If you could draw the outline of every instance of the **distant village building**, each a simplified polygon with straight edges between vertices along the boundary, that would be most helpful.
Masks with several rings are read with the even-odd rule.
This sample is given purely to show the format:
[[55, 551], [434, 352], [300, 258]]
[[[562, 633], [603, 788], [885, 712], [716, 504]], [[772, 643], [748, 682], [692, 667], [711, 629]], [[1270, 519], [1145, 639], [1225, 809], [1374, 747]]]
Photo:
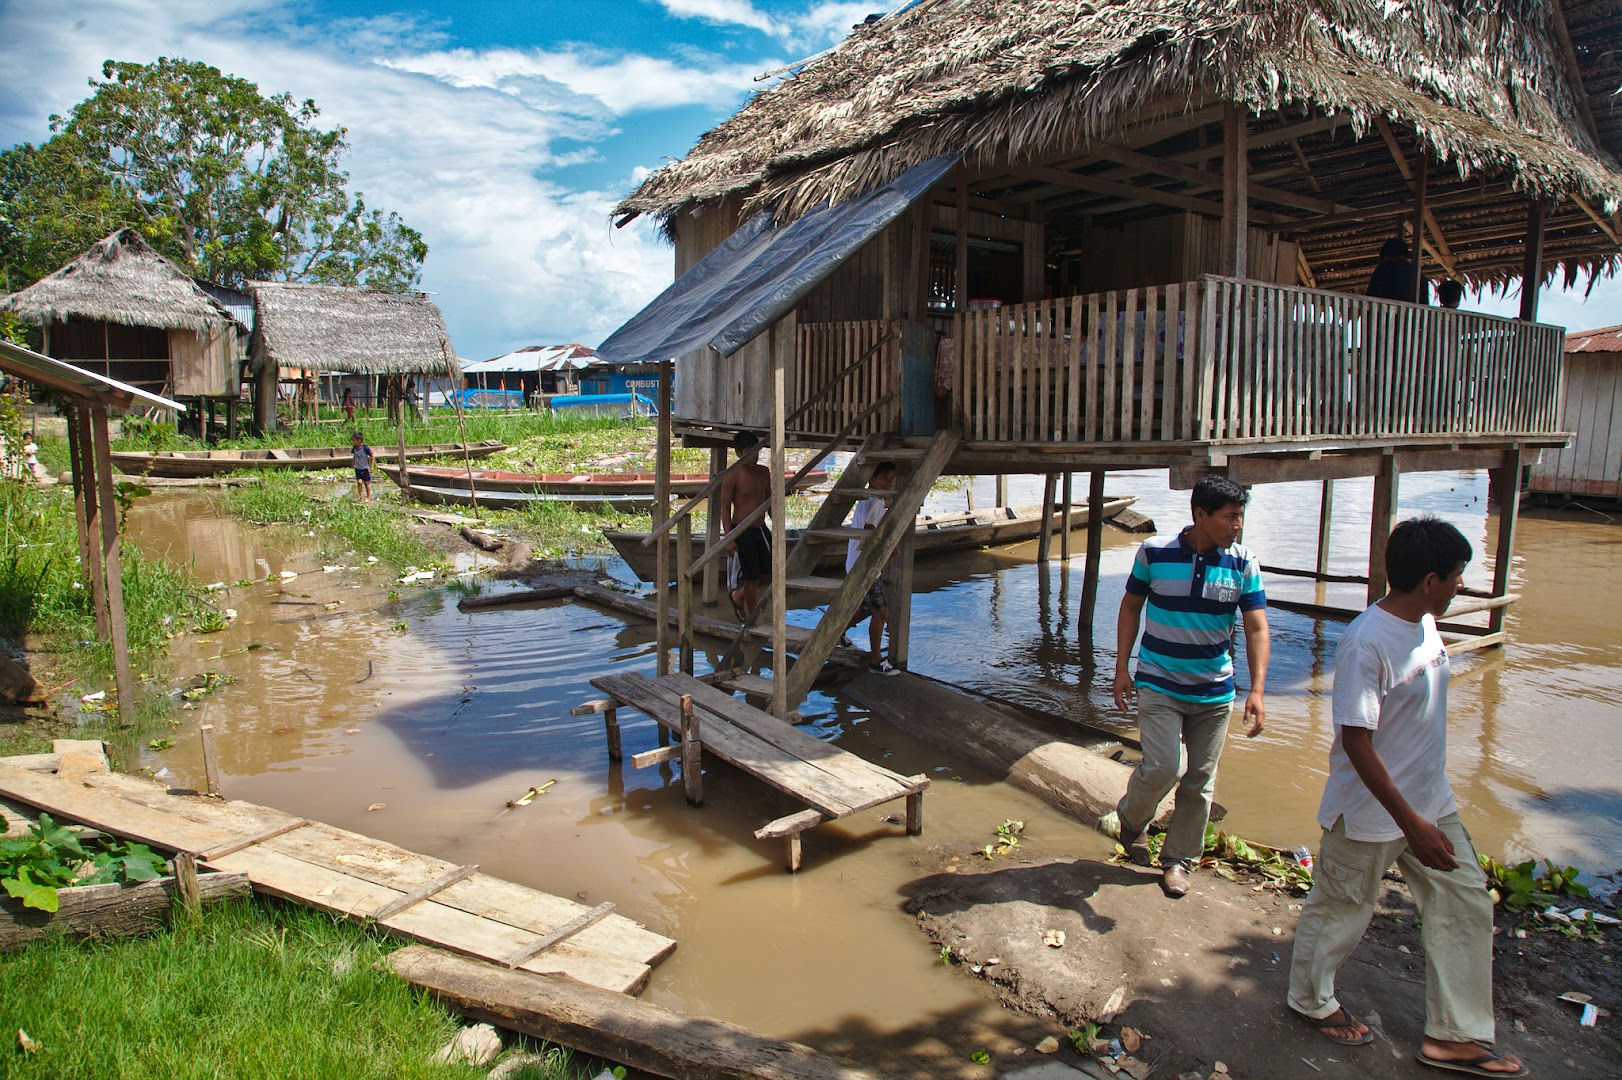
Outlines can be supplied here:
[[125, 228], [104, 238], [75, 260], [25, 289], [0, 298], [0, 308], [42, 328], [42, 352], [94, 374], [186, 403], [227, 402], [228, 415], [233, 415], [241, 384], [241, 347], [250, 326], [173, 263], [152, 249], [136, 230]]
[[1622, 325], [1570, 333], [1565, 342], [1565, 383], [1560, 426], [1574, 433], [1570, 446], [1546, 450], [1531, 471], [1529, 490], [1537, 496], [1554, 499], [1622, 501]]

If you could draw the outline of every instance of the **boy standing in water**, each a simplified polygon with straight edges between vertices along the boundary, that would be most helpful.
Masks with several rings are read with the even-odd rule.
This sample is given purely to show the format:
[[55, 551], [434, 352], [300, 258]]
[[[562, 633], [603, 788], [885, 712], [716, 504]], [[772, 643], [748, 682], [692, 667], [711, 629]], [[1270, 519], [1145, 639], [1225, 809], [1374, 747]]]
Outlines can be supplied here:
[[[847, 630], [853, 627], [865, 618], [869, 620], [870, 671], [878, 675], [893, 676], [901, 674], [882, 653], [883, 630], [889, 613], [882, 575], [865, 594]], [[889, 509], [883, 497], [874, 496], [862, 500], [853, 512], [850, 525], [856, 529], [875, 530]], [[882, 462], [876, 466], [870, 481], [870, 488], [881, 491], [889, 491], [895, 488], [896, 470], [893, 462]], [[852, 573], [866, 540], [847, 541], [846, 574]], [[855, 646], [847, 634], [841, 634], [840, 644], [847, 648]]]
[[1374, 1033], [1341, 1005], [1334, 993], [1336, 971], [1359, 942], [1374, 911], [1386, 868], [1396, 862], [1419, 910], [1426, 969], [1426, 1017], [1418, 1061], [1433, 1068], [1481, 1076], [1525, 1077], [1529, 1071], [1516, 1057], [1495, 1053], [1492, 984], [1493, 904], [1470, 837], [1461, 822], [1446, 773], [1448, 654], [1435, 625], [1459, 589], [1473, 549], [1455, 527], [1432, 515], [1399, 523], [1389, 539], [1385, 557], [1389, 593], [1350, 623], [1336, 648], [1332, 711], [1335, 736], [1317, 822], [1324, 830], [1314, 871], [1315, 883], [1302, 909], [1294, 945], [1287, 1005], [1329, 1040], [1348, 1047], [1373, 1043]]
[[374, 458], [374, 452], [365, 442], [361, 432], [356, 431], [352, 433], [351, 441], [356, 482], [356, 489], [364, 501], [371, 501], [372, 466]]
[[[734, 435], [733, 444], [740, 463], [723, 481], [720, 493], [722, 532], [727, 533], [770, 498], [770, 472], [757, 459], [762, 440], [751, 431], [741, 430]], [[757, 521], [727, 545], [727, 553], [737, 555], [739, 588], [728, 593], [735, 613], [741, 622], [756, 608], [762, 583], [769, 584], [771, 579], [771, 533], [763, 522]]]

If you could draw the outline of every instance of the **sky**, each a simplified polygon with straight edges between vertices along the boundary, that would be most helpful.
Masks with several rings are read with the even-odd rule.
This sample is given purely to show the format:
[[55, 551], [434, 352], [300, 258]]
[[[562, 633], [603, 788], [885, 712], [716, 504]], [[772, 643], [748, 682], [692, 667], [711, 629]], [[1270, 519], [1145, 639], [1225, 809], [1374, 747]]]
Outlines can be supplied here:
[[[701, 135], [767, 85], [755, 76], [834, 45], [868, 14], [894, 8], [899, 0], [422, 0], [416, 3], [354, 0], [0, 0], [0, 36], [12, 61], [0, 66], [0, 147], [49, 138], [48, 118], [86, 98], [104, 60], [150, 62], [163, 55], [205, 62], [258, 84], [263, 93], [314, 99], [324, 125], [347, 129], [351, 185], [373, 206], [396, 212], [430, 244], [420, 286], [440, 303], [457, 354], [474, 361], [528, 345], [597, 344], [670, 283], [674, 256], [648, 220], [615, 230], [609, 209], [660, 163], [685, 154]], [[1579, 329], [1622, 323], [1622, 281], [1602, 281], [1591, 298], [1545, 291], [1539, 319]], [[1469, 298], [1465, 306], [1513, 316], [1518, 298]]]

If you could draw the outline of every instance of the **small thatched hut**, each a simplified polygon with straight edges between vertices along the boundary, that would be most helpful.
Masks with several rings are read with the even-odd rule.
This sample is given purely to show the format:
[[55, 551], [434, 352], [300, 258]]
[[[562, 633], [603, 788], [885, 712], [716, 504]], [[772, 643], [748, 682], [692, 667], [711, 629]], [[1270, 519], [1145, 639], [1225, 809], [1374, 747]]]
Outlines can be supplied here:
[[256, 314], [249, 359], [257, 380], [256, 419], [262, 427], [269, 426], [278, 378], [303, 379], [320, 372], [338, 372], [400, 380], [413, 376], [457, 379], [460, 370], [439, 309], [429, 297], [416, 293], [395, 294], [333, 285], [257, 282], [250, 285]]
[[248, 330], [179, 268], [152, 249], [136, 230], [125, 228], [98, 242], [80, 257], [35, 284], [0, 299], [0, 308], [42, 327], [44, 353], [111, 379], [181, 400], [234, 398], [240, 391], [238, 336]]

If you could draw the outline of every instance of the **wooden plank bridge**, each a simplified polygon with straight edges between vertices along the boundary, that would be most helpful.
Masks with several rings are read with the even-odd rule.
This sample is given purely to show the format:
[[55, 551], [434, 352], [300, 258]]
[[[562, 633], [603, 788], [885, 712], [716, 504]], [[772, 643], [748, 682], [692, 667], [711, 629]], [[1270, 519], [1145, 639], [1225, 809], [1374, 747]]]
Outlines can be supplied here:
[[897, 799], [906, 800], [906, 834], [922, 833], [922, 793], [930, 782], [924, 775], [905, 777], [816, 738], [785, 721], [760, 710], [693, 676], [676, 672], [654, 679], [635, 672], [594, 678], [591, 684], [610, 696], [606, 702], [593, 702], [576, 711], [604, 711], [611, 758], [621, 757], [616, 711], [625, 706], [646, 714], [678, 737], [678, 744], [632, 756], [632, 763], [639, 767], [680, 759], [688, 801], [702, 805], [701, 752], [706, 751], [805, 804], [807, 809], [776, 819], [755, 832], [756, 838], [783, 838], [786, 846], [785, 865], [791, 873], [801, 866], [801, 833], [824, 822], [840, 819]]
[[195, 795], [170, 794], [162, 785], [134, 776], [104, 772], [37, 771], [0, 760], [0, 799], [45, 811], [60, 820], [79, 823], [165, 851], [193, 853], [202, 865], [247, 874], [255, 890], [377, 925], [391, 933], [446, 950], [528, 972], [561, 974], [606, 990], [635, 994], [647, 984], [652, 967], [671, 953], [676, 943], [601, 905], [594, 908], [478, 872], [477, 866], [459, 866], [359, 834], [249, 803]]

